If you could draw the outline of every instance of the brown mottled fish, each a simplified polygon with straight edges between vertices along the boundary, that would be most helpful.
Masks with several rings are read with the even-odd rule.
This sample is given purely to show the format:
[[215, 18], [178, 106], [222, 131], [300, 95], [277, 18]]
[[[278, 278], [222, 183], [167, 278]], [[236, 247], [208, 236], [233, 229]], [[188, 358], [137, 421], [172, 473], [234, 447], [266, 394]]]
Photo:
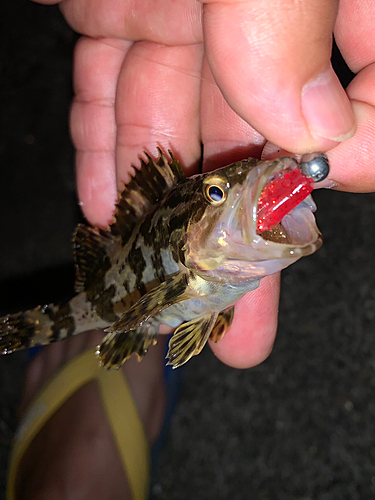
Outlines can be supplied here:
[[259, 200], [265, 184], [282, 173], [300, 169], [301, 165], [293, 158], [285, 157], [273, 161], [243, 160], [213, 172], [186, 178], [178, 162], [170, 152], [170, 161], [161, 151], [157, 161], [147, 155], [147, 162], [141, 160], [141, 170], [134, 169], [134, 175], [125, 188], [118, 202], [113, 224], [106, 231], [84, 225], [77, 226], [74, 242], [77, 271], [76, 294], [71, 300], [58, 304], [50, 304], [0, 318], [0, 350], [4, 355], [19, 349], [48, 344], [94, 328], [106, 329], [107, 334], [97, 352], [100, 363], [107, 368], [119, 368], [134, 352], [141, 359], [156, 342], [160, 323], [177, 328], [169, 344], [168, 361], [176, 368], [200, 352], [208, 339], [220, 340], [232, 322], [235, 302], [246, 293], [257, 288], [262, 277], [275, 273], [320, 247], [322, 241], [313, 216], [315, 206], [310, 195], [283, 217], [274, 227], [259, 232], [257, 217]]

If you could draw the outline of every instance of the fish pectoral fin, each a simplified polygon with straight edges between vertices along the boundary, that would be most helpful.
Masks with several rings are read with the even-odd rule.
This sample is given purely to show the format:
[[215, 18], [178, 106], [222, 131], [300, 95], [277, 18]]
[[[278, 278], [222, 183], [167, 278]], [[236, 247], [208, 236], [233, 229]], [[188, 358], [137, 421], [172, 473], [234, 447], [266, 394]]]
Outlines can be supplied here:
[[176, 368], [184, 364], [193, 356], [199, 354], [206, 343], [215, 324], [218, 314], [214, 312], [184, 323], [177, 328], [169, 343], [169, 350], [167, 356], [169, 364]]
[[190, 289], [188, 282], [188, 275], [183, 271], [171, 276], [159, 285], [144, 295], [120, 317], [120, 319], [111, 325], [105, 332], [123, 333], [136, 329], [151, 318], [171, 305], [176, 303], [196, 296], [195, 292]]
[[234, 315], [234, 306], [226, 309], [221, 312], [218, 316], [215, 324], [211, 332], [209, 339], [216, 343], [220, 341], [224, 336], [228, 330], [232, 323]]
[[101, 345], [97, 349], [96, 353], [99, 359], [100, 365], [107, 369], [119, 369], [124, 363], [132, 354], [136, 354], [140, 362], [150, 347], [156, 344], [158, 335], [159, 323], [151, 319], [136, 329], [125, 332], [111, 332], [106, 335]]
[[97, 348], [97, 353], [101, 365], [108, 369], [114, 368], [118, 368], [135, 352], [140, 359], [145, 355], [149, 347], [156, 342], [158, 328], [154, 325], [159, 323], [151, 318], [175, 303], [195, 297], [197, 293], [189, 287], [187, 272], [180, 272], [171, 276], [159, 285], [147, 293], [125, 312], [118, 321], [105, 330], [107, 334], [102, 344]]

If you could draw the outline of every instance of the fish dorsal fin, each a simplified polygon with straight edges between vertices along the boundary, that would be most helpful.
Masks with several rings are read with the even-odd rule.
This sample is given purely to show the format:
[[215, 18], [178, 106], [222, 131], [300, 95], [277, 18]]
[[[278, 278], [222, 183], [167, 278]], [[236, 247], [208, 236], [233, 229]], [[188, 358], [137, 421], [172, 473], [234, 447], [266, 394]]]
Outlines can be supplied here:
[[168, 151], [172, 161], [170, 161], [158, 147], [159, 157], [156, 161], [146, 153], [147, 163], [141, 158], [141, 169], [134, 168], [134, 174], [131, 179], [122, 192], [116, 207], [114, 221], [110, 228], [111, 233], [116, 236], [120, 236], [123, 242], [127, 241], [139, 219], [148, 213], [151, 207], [158, 203], [171, 188], [176, 185], [184, 182], [186, 178], [179, 161], [175, 159], [171, 151]]
[[108, 232], [82, 224], [79, 224], [74, 235], [74, 248], [76, 267], [76, 280], [75, 287], [76, 293], [91, 290], [95, 283], [100, 283], [100, 277], [104, 280], [105, 274], [111, 265], [110, 258], [113, 248], [116, 243], [116, 239]]

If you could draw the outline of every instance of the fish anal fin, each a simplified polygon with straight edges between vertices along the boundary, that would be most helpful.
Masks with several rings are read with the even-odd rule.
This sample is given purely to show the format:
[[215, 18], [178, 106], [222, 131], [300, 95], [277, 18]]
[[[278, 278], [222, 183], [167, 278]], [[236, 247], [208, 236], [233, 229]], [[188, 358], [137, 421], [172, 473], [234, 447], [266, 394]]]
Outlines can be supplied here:
[[157, 342], [159, 323], [152, 319], [136, 329], [121, 333], [111, 332], [106, 335], [102, 343], [98, 348], [96, 352], [100, 365], [107, 369], [119, 369], [124, 363], [132, 354], [136, 354], [140, 361], [147, 352], [150, 346], [155, 345]]
[[234, 315], [234, 306], [226, 309], [219, 313], [218, 317], [210, 335], [209, 339], [216, 343], [220, 341], [224, 336], [232, 323]]
[[171, 160], [158, 148], [159, 156], [155, 161], [148, 153], [144, 153], [148, 161], [145, 161], [140, 157], [141, 168], [139, 169], [134, 167], [134, 174], [131, 179], [125, 186], [123, 191], [119, 196], [113, 223], [110, 227], [111, 233], [117, 236], [121, 236], [122, 241], [126, 243], [140, 218], [146, 215], [154, 205], [159, 202], [172, 187], [185, 181], [186, 178], [179, 162], [174, 157], [170, 150], [169, 153]]
[[184, 323], [177, 328], [169, 343], [169, 350], [167, 356], [169, 364], [176, 368], [186, 363], [191, 357], [200, 353], [207, 341], [217, 318], [217, 313], [214, 312]]
[[78, 224], [73, 238], [76, 267], [77, 268], [75, 289], [77, 293], [89, 290], [98, 280], [103, 279], [106, 271], [111, 267], [110, 256], [116, 241], [114, 237], [108, 232], [82, 224]]

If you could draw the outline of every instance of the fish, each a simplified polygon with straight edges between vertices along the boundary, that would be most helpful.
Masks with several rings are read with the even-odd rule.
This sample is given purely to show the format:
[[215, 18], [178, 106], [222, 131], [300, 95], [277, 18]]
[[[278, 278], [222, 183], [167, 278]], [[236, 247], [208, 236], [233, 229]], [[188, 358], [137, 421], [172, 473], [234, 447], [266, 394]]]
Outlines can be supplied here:
[[233, 320], [235, 304], [243, 295], [256, 289], [263, 277], [276, 273], [303, 257], [316, 251], [322, 245], [322, 236], [316, 225], [314, 214], [316, 207], [310, 195], [311, 182], [290, 190], [289, 200], [306, 187], [310, 187], [299, 199], [267, 227], [263, 223], [274, 208], [264, 195], [275, 192], [277, 186], [288, 186], [287, 179], [297, 176], [303, 179], [298, 161], [288, 156], [269, 161], [248, 158], [211, 172], [186, 177], [179, 162], [170, 150], [168, 156], [159, 149], [157, 160], [146, 153], [140, 160], [140, 168], [133, 167], [131, 178], [119, 196], [112, 224], [106, 230], [83, 224], [78, 225], [74, 237], [76, 272], [75, 294], [70, 300], [48, 304], [0, 318], [0, 353], [6, 354], [26, 348], [49, 344], [92, 329], [103, 329], [106, 335], [95, 353], [101, 366], [107, 369], [118, 369], [134, 353], [140, 361], [152, 345], [156, 344], [160, 325], [165, 324], [176, 329], [169, 342], [168, 363], [177, 368], [202, 351], [209, 338], [218, 343], [228, 330]]

